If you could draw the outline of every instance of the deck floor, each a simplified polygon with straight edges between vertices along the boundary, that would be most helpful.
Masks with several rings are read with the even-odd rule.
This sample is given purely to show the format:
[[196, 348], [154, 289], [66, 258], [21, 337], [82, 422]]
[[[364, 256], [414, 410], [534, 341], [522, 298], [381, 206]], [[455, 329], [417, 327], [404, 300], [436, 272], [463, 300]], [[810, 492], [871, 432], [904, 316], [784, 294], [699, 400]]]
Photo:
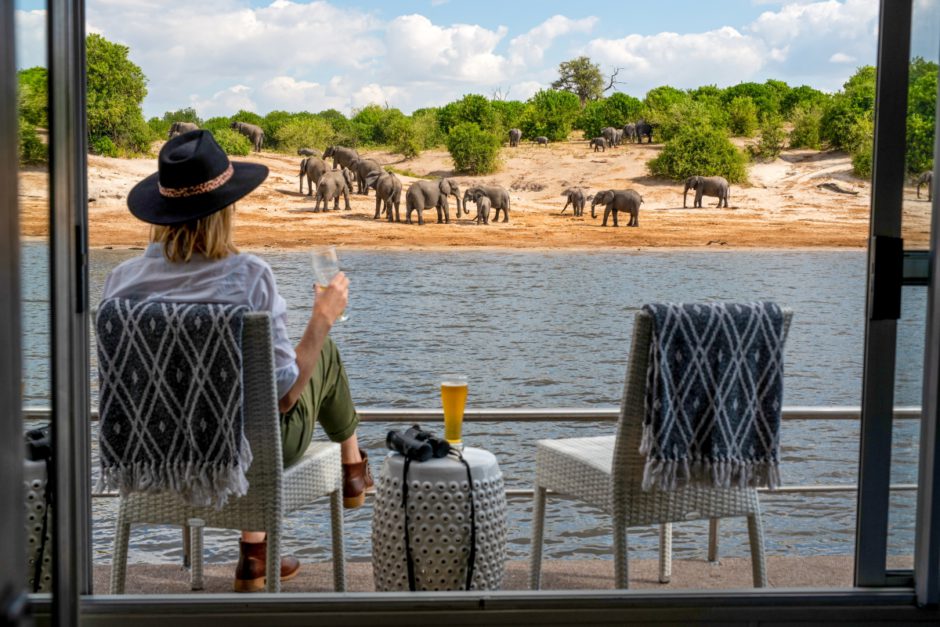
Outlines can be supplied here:
[[[703, 560], [674, 560], [671, 583], [662, 585], [658, 581], [658, 564], [656, 560], [630, 560], [630, 588], [667, 590], [690, 589], [739, 589], [752, 587], [751, 562], [744, 558], [725, 558], [718, 564], [711, 564]], [[853, 557], [848, 555], [802, 557], [768, 556], [769, 585], [779, 588], [843, 588], [852, 586]], [[613, 589], [613, 562], [609, 560], [554, 560], [543, 563], [543, 589], [566, 590]], [[189, 571], [175, 565], [129, 564], [126, 594], [169, 594], [192, 593], [189, 584]], [[301, 571], [296, 578], [283, 584], [282, 592], [332, 592], [332, 571], [330, 562], [303, 563]], [[205, 593], [231, 592], [235, 564], [212, 564], [204, 567]], [[351, 592], [373, 592], [374, 588], [371, 562], [349, 562], [347, 566], [347, 589]], [[507, 562], [503, 590], [528, 590], [528, 563], [521, 561]], [[95, 592], [108, 593], [110, 565], [99, 565], [94, 568]], [[889, 560], [889, 566], [895, 568], [910, 567], [911, 559], [894, 558]]]

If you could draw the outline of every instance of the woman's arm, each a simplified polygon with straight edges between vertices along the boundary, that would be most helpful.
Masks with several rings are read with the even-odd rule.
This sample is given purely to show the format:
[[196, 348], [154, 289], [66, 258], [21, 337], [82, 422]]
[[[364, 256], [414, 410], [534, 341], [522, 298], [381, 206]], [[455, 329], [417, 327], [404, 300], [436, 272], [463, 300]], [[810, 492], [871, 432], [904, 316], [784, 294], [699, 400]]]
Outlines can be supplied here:
[[314, 287], [314, 302], [311, 315], [301, 339], [295, 349], [299, 375], [289, 390], [279, 401], [279, 411], [284, 414], [296, 403], [312, 375], [317, 364], [322, 347], [333, 324], [347, 306], [349, 281], [341, 271], [336, 275], [328, 286], [324, 288]]

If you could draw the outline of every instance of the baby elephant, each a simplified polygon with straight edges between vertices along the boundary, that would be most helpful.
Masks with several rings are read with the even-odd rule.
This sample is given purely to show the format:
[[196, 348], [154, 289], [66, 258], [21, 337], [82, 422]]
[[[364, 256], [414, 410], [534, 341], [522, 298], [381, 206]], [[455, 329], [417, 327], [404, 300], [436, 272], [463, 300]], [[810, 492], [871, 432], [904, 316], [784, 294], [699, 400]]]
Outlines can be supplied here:
[[702, 197], [705, 195], [719, 198], [718, 207], [728, 207], [729, 189], [729, 183], [725, 178], [717, 176], [713, 177], [691, 176], [686, 179], [684, 190], [683, 207], [686, 207], [687, 193], [689, 189], [694, 189], [696, 193], [693, 207], [702, 208]]
[[546, 145], [549, 143], [549, 139], [547, 137], [543, 136], [538, 136], [534, 138], [534, 140], [538, 145]]
[[489, 216], [492, 204], [489, 197], [481, 191], [477, 191], [472, 197], [472, 200], [477, 204], [477, 214], [475, 218], [475, 222], [488, 225], [489, 221]]
[[619, 226], [617, 215], [619, 211], [630, 212], [630, 220], [627, 226], [638, 227], [638, 210], [644, 199], [634, 190], [606, 190], [598, 193], [592, 201], [592, 218], [596, 218], [595, 208], [598, 204], [606, 206], [602, 226], [607, 226], [608, 215], [613, 214], [613, 227]]
[[320, 212], [320, 205], [321, 199], [324, 203], [324, 211], [328, 211], [330, 200], [334, 201], [334, 210], [339, 210], [339, 197], [342, 196], [345, 202], [345, 210], [349, 211], [351, 209], [348, 196], [351, 191], [354, 180], [354, 176], [352, 172], [345, 168], [339, 170], [331, 170], [322, 175], [317, 186], [316, 201], [314, 213]]
[[586, 199], [584, 194], [581, 188], [568, 188], [561, 194], [567, 198], [565, 205], [560, 213], [563, 213], [570, 204], [573, 208], [574, 216], [578, 217], [583, 216], [584, 207]]
[[319, 152], [312, 149], [306, 148], [298, 148], [297, 154], [301, 156], [310, 156], [319, 155]]
[[596, 152], [599, 150], [605, 152], [608, 144], [605, 137], [596, 137], [591, 139], [589, 145], [593, 147], [593, 151]]
[[916, 181], [917, 189], [917, 197], [921, 199], [921, 187], [926, 185], [928, 200], [932, 200], [932, 171], [926, 171], [919, 175]]

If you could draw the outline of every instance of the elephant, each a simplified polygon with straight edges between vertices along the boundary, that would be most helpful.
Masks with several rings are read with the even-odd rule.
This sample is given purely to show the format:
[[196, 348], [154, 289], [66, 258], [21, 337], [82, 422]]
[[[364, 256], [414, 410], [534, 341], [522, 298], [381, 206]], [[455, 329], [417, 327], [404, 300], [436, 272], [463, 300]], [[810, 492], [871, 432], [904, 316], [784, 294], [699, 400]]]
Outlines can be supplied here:
[[494, 222], [499, 221], [499, 214], [502, 209], [504, 216], [503, 222], [509, 222], [510, 197], [508, 191], [504, 188], [500, 186], [472, 186], [465, 192], [463, 200], [466, 213], [466, 203], [468, 199], [474, 199], [480, 192], [488, 197], [492, 208], [495, 209]]
[[538, 136], [534, 138], [534, 140], [538, 145], [546, 145], [549, 143], [549, 139], [547, 137], [543, 136]]
[[345, 210], [349, 211], [351, 208], [349, 202], [349, 192], [352, 188], [354, 177], [353, 173], [345, 167], [340, 170], [331, 170], [327, 172], [321, 177], [317, 186], [316, 203], [313, 213], [319, 212], [321, 199], [324, 201], [324, 211], [329, 211], [329, 201], [334, 200], [334, 210], [339, 210], [339, 198], [341, 194], [345, 202]]
[[618, 219], [617, 215], [619, 211], [626, 211], [630, 213], [630, 219], [627, 226], [638, 227], [638, 212], [643, 199], [635, 190], [604, 190], [594, 196], [592, 203], [592, 218], [596, 218], [595, 208], [598, 204], [606, 206], [602, 226], [607, 226], [608, 215], [613, 214], [613, 226], [618, 227]]
[[314, 187], [318, 185], [321, 178], [329, 169], [327, 164], [323, 160], [316, 156], [311, 156], [302, 160], [300, 167], [300, 193], [303, 194], [303, 184], [305, 176], [308, 183], [308, 196], [312, 196]]
[[254, 152], [260, 152], [264, 138], [264, 131], [258, 126], [243, 122], [233, 121], [231, 124], [231, 128], [236, 130], [247, 137], [251, 141]]
[[601, 130], [601, 134], [607, 142], [608, 146], [612, 147], [620, 145], [623, 134], [622, 130], [612, 127], [606, 127]]
[[926, 171], [921, 173], [916, 180], [917, 190], [917, 197], [921, 198], [921, 187], [926, 186], [927, 190], [928, 200], [932, 202], [932, 171]]
[[[477, 206], [477, 214], [475, 220], [478, 224], [482, 222], [485, 226], [489, 224], [489, 216], [492, 203], [487, 195], [478, 190], [473, 199]], [[466, 204], [466, 195], [464, 201]]]
[[312, 156], [317, 154], [317, 151], [307, 148], [299, 148], [297, 152], [298, 155], [303, 156]]
[[599, 149], [605, 153], [608, 143], [605, 137], [595, 137], [589, 142], [589, 146], [593, 147], [593, 151], [597, 152]]
[[357, 193], [368, 195], [369, 188], [366, 184], [366, 177], [371, 173], [376, 172], [381, 173], [383, 170], [381, 165], [376, 161], [372, 159], [357, 158], [352, 160], [347, 167], [352, 171], [355, 176], [357, 183]]
[[337, 165], [348, 168], [353, 160], [359, 158], [358, 152], [353, 148], [331, 145], [326, 148], [321, 158], [325, 160], [331, 157], [333, 158], [333, 169], [337, 169]]
[[632, 123], [628, 123], [622, 129], [623, 133], [623, 137], [625, 141], [632, 142], [637, 142], [637, 133], [636, 124]]
[[510, 147], [518, 147], [520, 141], [522, 136], [522, 132], [519, 128], [514, 128], [509, 130], [509, 137]]
[[399, 178], [394, 174], [382, 170], [370, 172], [366, 179], [366, 186], [375, 188], [376, 194], [376, 209], [374, 219], [379, 219], [382, 211], [386, 211], [388, 222], [393, 221], [392, 209], [394, 209], [394, 222], [400, 222], [400, 215], [399, 210], [402, 184]]
[[647, 143], [652, 143], [653, 126], [644, 120], [640, 120], [635, 125], [635, 135], [637, 143], [641, 143], [644, 136], [648, 138]]
[[[406, 194], [406, 223], [411, 223], [411, 211], [417, 211], [419, 225], [423, 225], [423, 209], [437, 208], [438, 223], [450, 223], [448, 201], [448, 196], [454, 195], [457, 206], [457, 217], [459, 217], [462, 205], [458, 185], [450, 179], [445, 178], [438, 181], [421, 180], [414, 183], [410, 186]], [[470, 213], [464, 205], [464, 213]]]
[[561, 194], [567, 198], [565, 205], [560, 213], [563, 213], [570, 204], [573, 210], [574, 216], [578, 217], [583, 216], [583, 212], [586, 199], [584, 194], [581, 188], [568, 188]]
[[168, 139], [175, 137], [177, 135], [200, 129], [196, 123], [182, 122], [178, 121], [173, 123], [170, 127], [168, 135]]
[[716, 177], [691, 176], [686, 179], [684, 189], [683, 207], [686, 207], [687, 193], [689, 189], [694, 189], [696, 193], [693, 207], [702, 207], [702, 199], [703, 195], [718, 197], [719, 201], [717, 207], [728, 207], [729, 187], [729, 183], [725, 178], [716, 176]]

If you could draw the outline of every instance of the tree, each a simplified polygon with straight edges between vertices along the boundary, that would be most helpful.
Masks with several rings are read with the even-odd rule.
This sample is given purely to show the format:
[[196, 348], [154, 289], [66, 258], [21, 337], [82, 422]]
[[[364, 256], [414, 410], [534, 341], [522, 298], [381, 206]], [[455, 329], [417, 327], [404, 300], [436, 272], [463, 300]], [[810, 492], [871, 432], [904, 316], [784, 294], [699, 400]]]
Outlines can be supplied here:
[[647, 164], [651, 174], [682, 180], [692, 175], [715, 176], [723, 176], [731, 183], [745, 182], [747, 177], [746, 167], [747, 157], [733, 145], [723, 131], [700, 126], [696, 126], [684, 130], [666, 142], [660, 155]]
[[552, 89], [570, 92], [578, 96], [581, 108], [586, 102], [596, 100], [601, 97], [605, 90], [603, 77], [600, 70], [600, 66], [591, 62], [590, 58], [586, 56], [579, 57], [559, 64], [559, 78], [551, 84]]
[[735, 135], [745, 137], [752, 137], [758, 126], [758, 109], [753, 100], [747, 96], [737, 96], [728, 104], [729, 120], [730, 129]]
[[567, 91], [541, 90], [530, 99], [521, 126], [524, 136], [531, 138], [538, 136], [545, 136], [551, 141], [565, 141], [571, 131], [572, 126], [580, 111], [580, 104], [577, 96]]
[[147, 81], [140, 67], [128, 60], [129, 48], [109, 41], [97, 33], [86, 36], [87, 82], [87, 117], [89, 144], [94, 151], [97, 147], [102, 153], [115, 154], [122, 152], [142, 152], [148, 149], [152, 134], [142, 115], [141, 104], [147, 93], [146, 85]]

